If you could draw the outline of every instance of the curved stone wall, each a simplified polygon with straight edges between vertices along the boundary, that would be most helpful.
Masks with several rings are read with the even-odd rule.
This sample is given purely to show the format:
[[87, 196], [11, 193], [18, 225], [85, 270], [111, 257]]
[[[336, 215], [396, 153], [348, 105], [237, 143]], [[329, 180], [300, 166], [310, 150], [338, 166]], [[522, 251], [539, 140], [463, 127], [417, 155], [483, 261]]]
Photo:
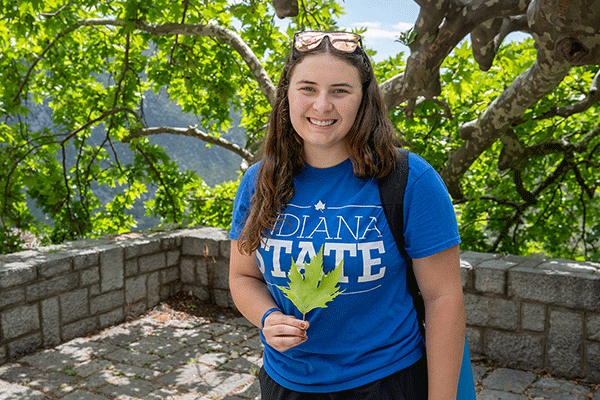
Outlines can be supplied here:
[[[121, 322], [144, 312], [175, 293], [183, 291], [225, 307], [234, 307], [228, 288], [229, 254], [230, 244], [225, 230], [213, 228], [192, 228], [158, 233], [134, 234], [68, 243], [64, 245], [0, 256], [0, 364], [46, 346], [51, 346]], [[461, 254], [461, 271], [467, 317], [467, 330], [472, 357], [485, 357], [501, 365], [546, 371], [557, 375], [600, 381], [600, 264], [553, 259], [542, 259], [468, 252]]]

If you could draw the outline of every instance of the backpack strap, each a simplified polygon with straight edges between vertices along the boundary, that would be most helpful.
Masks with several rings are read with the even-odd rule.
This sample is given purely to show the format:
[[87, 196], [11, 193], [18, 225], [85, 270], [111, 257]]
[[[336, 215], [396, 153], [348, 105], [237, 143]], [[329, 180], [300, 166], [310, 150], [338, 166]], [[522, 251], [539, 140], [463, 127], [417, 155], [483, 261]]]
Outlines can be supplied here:
[[413, 300], [419, 322], [419, 327], [424, 338], [425, 307], [414, 273], [412, 261], [405, 249], [405, 242], [403, 232], [403, 210], [404, 194], [407, 183], [409, 168], [408, 163], [409, 151], [401, 147], [398, 151], [398, 159], [394, 170], [387, 176], [378, 180], [379, 192], [385, 215], [400, 253], [406, 259], [406, 264], [407, 284]]

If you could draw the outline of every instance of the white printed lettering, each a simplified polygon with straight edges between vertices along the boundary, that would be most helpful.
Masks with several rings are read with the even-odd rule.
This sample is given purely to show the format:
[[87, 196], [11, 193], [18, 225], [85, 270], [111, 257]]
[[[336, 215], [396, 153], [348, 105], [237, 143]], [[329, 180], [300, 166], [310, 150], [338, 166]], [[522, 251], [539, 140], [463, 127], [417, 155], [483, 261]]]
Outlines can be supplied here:
[[385, 273], [386, 267], [381, 267], [377, 274], [373, 274], [372, 267], [376, 266], [381, 264], [381, 258], [371, 258], [370, 250], [379, 250], [379, 254], [384, 254], [385, 252], [383, 241], [376, 242], [358, 243], [358, 250], [362, 252], [363, 266], [363, 276], [358, 277], [358, 282], [368, 282], [383, 278]]

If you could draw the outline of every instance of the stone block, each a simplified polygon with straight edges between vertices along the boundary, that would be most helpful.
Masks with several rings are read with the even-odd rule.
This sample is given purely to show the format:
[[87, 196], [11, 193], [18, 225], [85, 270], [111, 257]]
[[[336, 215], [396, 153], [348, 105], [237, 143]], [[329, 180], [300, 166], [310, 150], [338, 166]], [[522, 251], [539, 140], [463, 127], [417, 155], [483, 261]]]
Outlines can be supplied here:
[[167, 258], [167, 267], [171, 267], [179, 265], [181, 252], [180, 250], [170, 250], [169, 252], [168, 250], [166, 254]]
[[575, 377], [580, 375], [582, 371], [582, 356], [583, 350], [582, 346], [583, 334], [583, 316], [569, 311], [553, 310], [549, 312], [549, 326], [546, 349], [547, 368], [550, 373], [555, 373], [567, 377]]
[[69, 323], [82, 318], [89, 314], [89, 310], [88, 289], [80, 289], [75, 291], [70, 292], [60, 295], [60, 304], [63, 323]]
[[102, 294], [92, 298], [90, 302], [90, 311], [91, 315], [96, 315], [125, 305], [124, 291], [120, 290]]
[[160, 301], [160, 294], [159, 273], [157, 272], [148, 275], [147, 286], [147, 293], [148, 306], [151, 308], [158, 304]]
[[586, 321], [586, 335], [587, 339], [591, 340], [600, 341], [600, 314], [592, 313], [587, 316]]
[[463, 290], [467, 289], [471, 289], [472, 285], [471, 283], [472, 281], [472, 277], [474, 268], [473, 267], [468, 261], [461, 259], [460, 262], [460, 267], [461, 281]]
[[500, 294], [505, 294], [506, 288], [506, 275], [508, 270], [516, 264], [499, 259], [493, 259], [495, 260], [484, 261], [476, 267], [474, 271], [475, 281], [475, 290], [482, 292]]
[[4, 289], [13, 286], [21, 285], [25, 283], [31, 282], [37, 278], [37, 269], [28, 263], [18, 262], [1, 265], [0, 272], [0, 289]]
[[29, 285], [26, 290], [26, 298], [28, 302], [34, 301], [54, 296], [61, 293], [75, 289], [78, 285], [78, 273], [72, 273], [64, 276], [60, 276], [44, 281]]
[[17, 358], [25, 355], [30, 354], [37, 350], [42, 346], [42, 342], [41, 337], [39, 333], [33, 333], [35, 334], [28, 335], [17, 340], [8, 343], [8, 358]]
[[165, 253], [159, 253], [155, 254], [142, 256], [138, 259], [138, 262], [140, 273], [144, 273], [151, 272], [162, 269], [166, 267], [166, 257]]
[[182, 238], [182, 254], [189, 255], [219, 257], [220, 253], [220, 242], [228, 240], [228, 237], [225, 230], [216, 228], [200, 228], [192, 231], [187, 235]]
[[146, 255], [154, 253], [161, 251], [161, 243], [160, 239], [156, 238], [149, 239], [137, 239], [127, 244], [124, 248], [125, 254], [125, 258], [128, 259], [135, 257]]
[[99, 265], [100, 259], [98, 250], [95, 248], [90, 249], [81, 250], [73, 256], [73, 266], [75, 270], [85, 269], [86, 268]]
[[595, 274], [544, 269], [521, 267], [517, 266], [508, 271], [508, 296], [543, 303], [576, 309], [581, 308], [594, 311], [600, 310], [600, 274]]
[[11, 310], [5, 311], [0, 314], [3, 336], [6, 339], [10, 340], [26, 334], [32, 331], [40, 329], [40, 321], [37, 303], [32, 305], [21, 306]]
[[482, 253], [470, 251], [465, 251], [460, 253], [460, 258], [465, 261], [469, 263], [474, 267], [485, 261], [500, 258], [500, 255], [488, 253]]
[[1, 345], [0, 348], [0, 365], [4, 364], [6, 362], [7, 358], [7, 351], [5, 346]]
[[195, 262], [192, 258], [188, 257], [182, 257], [180, 265], [181, 277], [181, 281], [184, 283], [195, 283]]
[[113, 247], [100, 252], [100, 268], [101, 276], [100, 289], [102, 293], [108, 292], [117, 289], [122, 289], [124, 282], [124, 250], [120, 247]]
[[208, 263], [204, 260], [198, 260], [196, 264], [197, 268], [196, 269], [196, 275], [197, 279], [196, 284], [200, 283], [202, 285], [208, 286], [212, 285], [214, 278], [214, 268], [212, 268], [212, 262], [211, 265], [211, 269], [210, 271], [211, 275], [209, 279], [209, 272]]
[[497, 298], [486, 297], [469, 294], [464, 294], [464, 303], [466, 315], [466, 320], [468, 325], [472, 325], [498, 328], [510, 330], [517, 330], [518, 326], [518, 303], [514, 301]]
[[61, 340], [60, 335], [60, 320], [59, 301], [57, 297], [55, 297], [41, 301], [42, 323], [42, 340], [44, 346], [51, 346], [59, 344]]
[[64, 253], [45, 253], [41, 257], [36, 258], [36, 265], [38, 272], [38, 276], [48, 278], [56, 276], [67, 272], [71, 270], [72, 266], [72, 260], [70, 256]]
[[539, 332], [543, 332], [545, 328], [546, 312], [546, 306], [539, 304], [527, 303], [523, 303], [521, 311], [521, 325], [522, 329], [535, 331]]
[[538, 335], [523, 334], [491, 330], [486, 330], [484, 338], [484, 355], [501, 364], [511, 367], [521, 369], [538, 369], [543, 367], [543, 345], [542, 336]]
[[196, 286], [184, 285], [183, 290], [187, 293], [189, 293], [194, 296], [201, 300], [210, 300], [211, 296], [209, 291], [206, 287], [202, 286]]
[[62, 336], [63, 340], [67, 341], [75, 338], [84, 336], [89, 333], [93, 331], [98, 329], [98, 325], [94, 316], [90, 318], [85, 319], [66, 325], [64, 325], [62, 329]]
[[219, 289], [224, 289], [229, 290], [229, 263], [225, 261], [221, 260], [217, 260], [214, 264], [211, 262], [207, 263], [209, 268], [213, 267], [213, 287]]
[[105, 314], [100, 315], [99, 318], [100, 328], [107, 328], [116, 325], [124, 320], [124, 313], [122, 308], [118, 308], [109, 312]]
[[169, 298], [170, 296], [175, 294], [170, 285], [161, 285], [159, 292], [159, 297], [161, 301], [163, 301]]
[[170, 267], [172, 268], [165, 269], [161, 271], [160, 270], [161, 276], [161, 281], [163, 285], [169, 283], [176, 281], [179, 279], [179, 268], [177, 267]]
[[467, 326], [466, 331], [469, 348], [469, 351], [472, 358], [480, 356], [482, 353], [482, 334], [480, 329]]
[[8, 306], [22, 302], [25, 300], [25, 291], [22, 287], [17, 289], [9, 290], [5, 290], [1, 292], [0, 299], [0, 310]]
[[231, 292], [225, 290], [213, 289], [214, 300], [216, 305], [220, 307], [229, 308], [230, 306], [230, 297], [229, 293]]
[[100, 281], [100, 270], [99, 266], [93, 266], [80, 272], [80, 276], [81, 286], [88, 286], [94, 284], [98, 284]]
[[231, 240], [225, 240], [220, 242], [220, 257], [225, 258], [229, 260], [230, 258], [231, 244]]
[[[594, 343], [589, 343], [586, 348], [586, 355], [588, 368], [589, 370], [587, 376], [588, 380], [595, 382], [600, 382], [600, 344]], [[600, 394], [600, 390], [596, 393]]]
[[125, 275], [126, 277], [130, 277], [138, 274], [139, 269], [138, 266], [138, 262], [137, 257], [136, 259], [132, 259], [128, 260], [125, 261]]
[[146, 283], [147, 275], [143, 275], [136, 277], [130, 278], [126, 280], [125, 289], [125, 300], [126, 304], [133, 303], [143, 299], [146, 297]]
[[181, 238], [179, 237], [167, 236], [161, 238], [161, 250], [165, 251], [168, 250], [172, 250], [177, 249], [179, 248], [181, 243]]

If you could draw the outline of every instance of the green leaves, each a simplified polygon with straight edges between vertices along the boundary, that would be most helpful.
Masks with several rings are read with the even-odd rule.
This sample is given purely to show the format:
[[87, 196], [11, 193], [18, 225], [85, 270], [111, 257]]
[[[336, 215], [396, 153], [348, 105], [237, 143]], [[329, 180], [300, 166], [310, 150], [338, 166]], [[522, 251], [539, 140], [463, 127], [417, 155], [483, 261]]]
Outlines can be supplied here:
[[292, 264], [289, 275], [289, 288], [277, 286], [284, 294], [297, 308], [303, 315], [303, 320], [308, 312], [316, 308], [323, 308], [327, 307], [326, 303], [330, 302], [338, 295], [343, 292], [336, 286], [341, 276], [342, 272], [343, 261], [332, 271], [324, 276], [323, 269], [323, 246], [320, 250], [311, 260], [310, 264], [304, 263], [304, 275], [300, 274], [298, 267], [292, 258]]

